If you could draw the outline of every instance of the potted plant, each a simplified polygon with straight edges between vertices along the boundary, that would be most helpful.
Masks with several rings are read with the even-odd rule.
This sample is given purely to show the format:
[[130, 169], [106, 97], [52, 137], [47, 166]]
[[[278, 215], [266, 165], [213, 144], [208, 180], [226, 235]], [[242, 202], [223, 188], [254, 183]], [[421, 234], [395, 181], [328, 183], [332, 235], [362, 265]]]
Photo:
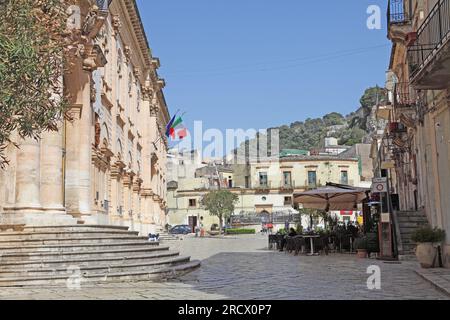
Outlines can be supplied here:
[[365, 236], [361, 236], [361, 237], [355, 239], [354, 244], [354, 246], [357, 251], [357, 256], [360, 258], [367, 258], [367, 239]]
[[411, 239], [417, 243], [416, 254], [418, 260], [422, 268], [431, 268], [435, 267], [438, 254], [437, 245], [442, 242], [445, 238], [445, 231], [437, 228], [426, 227], [417, 230], [412, 234]]

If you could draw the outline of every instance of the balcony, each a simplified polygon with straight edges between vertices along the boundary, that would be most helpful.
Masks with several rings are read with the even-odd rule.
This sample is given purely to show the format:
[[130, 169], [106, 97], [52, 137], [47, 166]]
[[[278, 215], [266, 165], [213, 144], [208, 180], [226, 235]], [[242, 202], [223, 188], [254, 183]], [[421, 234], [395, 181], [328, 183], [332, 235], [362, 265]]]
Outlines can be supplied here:
[[285, 192], [291, 193], [294, 192], [295, 186], [295, 181], [290, 181], [292, 182], [282, 182], [280, 185], [280, 191]]
[[271, 187], [271, 183], [259, 183], [255, 188], [256, 193], [263, 194], [265, 194], [270, 193]]
[[412, 31], [411, 16], [412, 0], [390, 0], [388, 4], [387, 21], [388, 19], [388, 38], [395, 43], [405, 43], [407, 40], [407, 35]]
[[441, 90], [447, 88], [450, 84], [450, 0], [440, 0], [430, 12], [417, 32], [416, 40], [408, 49], [408, 59], [410, 71], [410, 80], [415, 89], [422, 90]]
[[395, 111], [395, 119], [398, 120], [407, 127], [411, 128], [415, 127], [416, 123], [418, 106], [419, 102], [419, 96], [417, 92], [411, 85], [409, 82], [401, 82], [395, 84], [394, 89], [393, 100], [393, 104]]
[[411, 86], [409, 82], [400, 82], [395, 84], [394, 89], [394, 102], [393, 104], [395, 109], [410, 108], [414, 108], [416, 105], [417, 97], [417, 93], [415, 89]]

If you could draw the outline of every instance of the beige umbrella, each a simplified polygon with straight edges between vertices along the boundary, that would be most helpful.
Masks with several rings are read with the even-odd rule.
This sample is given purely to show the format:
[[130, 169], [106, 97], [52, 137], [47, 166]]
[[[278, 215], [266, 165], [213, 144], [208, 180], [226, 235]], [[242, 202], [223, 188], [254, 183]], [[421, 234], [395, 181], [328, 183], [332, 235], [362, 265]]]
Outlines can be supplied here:
[[323, 187], [317, 189], [295, 194], [294, 197], [296, 203], [302, 204], [304, 208], [332, 211], [344, 210], [351, 211], [355, 209], [359, 203], [366, 199], [366, 189], [358, 188], [351, 189], [349, 188], [342, 188], [331, 186]]

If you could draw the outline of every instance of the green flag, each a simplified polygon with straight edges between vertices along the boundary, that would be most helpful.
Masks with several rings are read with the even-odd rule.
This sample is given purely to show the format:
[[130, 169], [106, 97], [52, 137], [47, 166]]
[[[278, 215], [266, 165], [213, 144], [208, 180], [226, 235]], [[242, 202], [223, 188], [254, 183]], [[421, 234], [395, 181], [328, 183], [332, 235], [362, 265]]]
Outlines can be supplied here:
[[171, 127], [175, 129], [176, 128], [181, 124], [182, 124], [183, 121], [181, 116], [179, 116], [174, 122]]

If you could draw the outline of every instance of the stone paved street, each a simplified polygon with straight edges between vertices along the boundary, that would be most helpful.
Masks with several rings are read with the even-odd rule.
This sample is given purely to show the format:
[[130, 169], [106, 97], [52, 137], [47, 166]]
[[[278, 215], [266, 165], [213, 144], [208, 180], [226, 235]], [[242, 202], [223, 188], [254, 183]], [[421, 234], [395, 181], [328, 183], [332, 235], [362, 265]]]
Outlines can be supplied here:
[[[172, 247], [193, 258], [202, 260], [202, 268], [177, 280], [164, 283], [145, 283], [95, 284], [83, 283], [80, 290], [53, 287], [43, 288], [14, 288], [0, 290], [0, 299], [174, 299], [293, 299], [448, 299], [448, 297], [439, 291], [414, 272], [418, 267], [415, 262], [385, 263], [375, 260], [361, 260], [352, 255], [335, 255], [315, 257], [293, 256], [278, 252], [265, 250], [267, 239], [261, 235], [222, 239], [202, 239], [188, 238], [171, 244]], [[368, 276], [367, 269], [371, 264], [381, 268], [381, 290], [369, 290], [366, 285]]]

